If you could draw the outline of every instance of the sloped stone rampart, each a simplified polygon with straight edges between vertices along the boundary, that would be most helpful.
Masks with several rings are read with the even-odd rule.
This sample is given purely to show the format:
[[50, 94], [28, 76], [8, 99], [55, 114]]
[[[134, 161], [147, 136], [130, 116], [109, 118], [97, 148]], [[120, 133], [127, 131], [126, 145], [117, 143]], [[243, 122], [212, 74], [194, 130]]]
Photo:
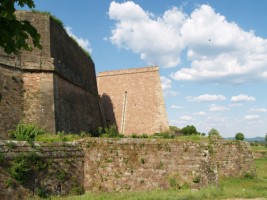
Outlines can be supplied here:
[[37, 29], [41, 36], [42, 49], [34, 48], [32, 52], [23, 50], [17, 55], [12, 54], [8, 55], [0, 47], [0, 139], [8, 139], [7, 135], [8, 131], [14, 129], [19, 122], [30, 123], [34, 123], [51, 133], [62, 131], [76, 133], [83, 131], [91, 132], [95, 131], [98, 127], [103, 126], [104, 119], [100, 109], [100, 100], [98, 95], [95, 70], [95, 66], [92, 60], [66, 32], [62, 27], [47, 14], [35, 12], [21, 11], [16, 12], [18, 20], [28, 20]]

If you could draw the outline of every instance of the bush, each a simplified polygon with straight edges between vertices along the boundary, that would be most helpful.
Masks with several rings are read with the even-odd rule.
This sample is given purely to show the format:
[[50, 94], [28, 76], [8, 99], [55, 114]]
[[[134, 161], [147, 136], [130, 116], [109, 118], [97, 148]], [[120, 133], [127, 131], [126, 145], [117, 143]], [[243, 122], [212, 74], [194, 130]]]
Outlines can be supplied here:
[[76, 186], [72, 188], [71, 193], [71, 194], [76, 195], [81, 195], [85, 193], [85, 189], [84, 188], [79, 186]]
[[245, 138], [243, 133], [240, 132], [236, 134], [235, 137], [236, 140], [244, 140], [244, 138]]
[[[108, 128], [104, 128], [104, 134], [99, 135], [102, 137], [115, 138], [121, 138], [125, 136], [123, 134], [119, 134], [119, 131], [118, 133], [117, 128], [115, 124], [112, 124], [114, 125], [110, 125]], [[101, 131], [103, 131], [102, 129]]]
[[165, 139], [171, 139], [175, 137], [176, 136], [172, 133], [168, 132], [161, 132], [159, 133], [155, 133], [152, 137], [160, 138]]
[[169, 128], [170, 132], [174, 133], [176, 136], [179, 135], [181, 135], [182, 134], [181, 129], [175, 126], [169, 126]]
[[220, 135], [219, 131], [214, 128], [213, 128], [209, 131], [208, 135], [211, 136], [220, 136]]
[[194, 127], [196, 126], [190, 125], [192, 126], [187, 125], [186, 127], [182, 128], [181, 132], [182, 132], [183, 135], [199, 135], [199, 131], [198, 133], [196, 128]]
[[36, 136], [39, 135], [44, 134], [45, 132], [45, 131], [37, 126], [38, 125], [32, 124], [28, 124], [20, 123], [15, 127], [17, 128], [9, 133], [11, 138], [13, 139], [25, 141], [34, 141]]
[[40, 157], [35, 153], [30, 153], [28, 154], [21, 154], [17, 157], [15, 159], [9, 169], [9, 174], [10, 172], [11, 177], [20, 183], [24, 183], [30, 174], [31, 171], [35, 164], [39, 161], [40, 161]]

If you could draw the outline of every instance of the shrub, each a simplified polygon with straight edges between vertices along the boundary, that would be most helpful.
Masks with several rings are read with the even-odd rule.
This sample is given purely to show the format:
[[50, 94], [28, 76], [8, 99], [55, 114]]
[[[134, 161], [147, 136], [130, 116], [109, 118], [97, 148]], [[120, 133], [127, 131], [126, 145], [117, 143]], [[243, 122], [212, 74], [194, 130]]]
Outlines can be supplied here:
[[12, 164], [9, 169], [9, 172], [12, 178], [21, 183], [21, 184], [25, 182], [35, 164], [40, 160], [40, 157], [35, 153], [30, 153], [28, 154], [21, 154], [15, 158], [14, 162]]
[[12, 142], [7, 142], [6, 144], [9, 149], [14, 148], [16, 147], [16, 143]]
[[10, 178], [9, 178], [5, 180], [5, 186], [8, 188], [13, 188], [13, 190], [16, 186], [16, 184], [14, 180]]
[[12, 131], [9, 132], [10, 136], [12, 139], [28, 141], [34, 141], [36, 136], [39, 135], [44, 134], [45, 132], [45, 131], [37, 126], [38, 125], [33, 124], [29, 124], [19, 123], [16, 127], [16, 129]]
[[45, 188], [46, 187], [41, 186], [36, 189], [36, 193], [39, 197], [44, 198], [50, 197], [49, 196], [49, 195]]
[[136, 134], [134, 133], [130, 136], [133, 138], [138, 138], [140, 137]]
[[218, 130], [214, 128], [213, 128], [209, 131], [208, 135], [211, 136], [220, 136], [220, 134]]
[[199, 131], [198, 133], [196, 128], [194, 127], [196, 126], [190, 125], [192, 126], [187, 125], [186, 127], [182, 128], [181, 132], [182, 132], [183, 135], [199, 135]]
[[244, 138], [245, 138], [243, 133], [239, 132], [240, 133], [236, 133], [235, 138], [237, 140], [244, 140]]
[[63, 181], [66, 180], [67, 176], [66, 172], [62, 170], [58, 171], [57, 170], [56, 177], [59, 181]]
[[171, 139], [175, 137], [174, 133], [166, 132], [161, 132], [159, 133], [155, 133], [152, 137], [160, 138], [165, 139]]
[[9, 169], [10, 174], [12, 178], [13, 178], [20, 183], [23, 183], [25, 181], [30, 169], [30, 166], [26, 165], [28, 164], [24, 162], [20, 162], [18, 163], [14, 163]]
[[104, 134], [100, 135], [101, 137], [116, 138], [121, 138], [125, 136], [123, 134], [119, 134], [119, 131], [118, 133], [117, 128], [115, 124], [111, 125], [107, 128], [104, 128]]
[[177, 136], [181, 135], [182, 133], [181, 129], [175, 126], [169, 126], [169, 128], [170, 132], [176, 135]]
[[83, 187], [79, 186], [76, 186], [72, 188], [71, 193], [74, 195], [81, 195], [85, 193], [85, 191]]

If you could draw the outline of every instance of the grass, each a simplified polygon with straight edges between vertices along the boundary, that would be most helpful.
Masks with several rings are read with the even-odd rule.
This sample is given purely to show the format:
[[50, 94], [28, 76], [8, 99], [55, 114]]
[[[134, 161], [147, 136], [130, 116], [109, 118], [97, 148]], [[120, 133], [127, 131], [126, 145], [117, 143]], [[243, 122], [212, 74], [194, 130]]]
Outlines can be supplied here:
[[267, 159], [266, 158], [262, 159], [259, 159], [255, 161], [257, 172], [257, 177], [253, 178], [225, 178], [220, 180], [219, 186], [212, 186], [198, 190], [183, 189], [179, 190], [162, 190], [142, 191], [132, 192], [110, 193], [87, 193], [81, 196], [63, 197], [57, 197], [51, 198], [57, 200], [103, 200], [107, 199], [112, 200], [159, 200], [163, 199], [174, 200], [214, 200], [218, 199], [239, 198], [267, 198]]
[[82, 138], [79, 135], [75, 134], [50, 134], [46, 133], [46, 134], [39, 135], [35, 137], [35, 141], [40, 142], [64, 142], [69, 141], [71, 142]]
[[267, 146], [263, 145], [259, 145], [255, 146], [251, 146], [251, 149], [253, 152], [258, 151], [267, 151]]

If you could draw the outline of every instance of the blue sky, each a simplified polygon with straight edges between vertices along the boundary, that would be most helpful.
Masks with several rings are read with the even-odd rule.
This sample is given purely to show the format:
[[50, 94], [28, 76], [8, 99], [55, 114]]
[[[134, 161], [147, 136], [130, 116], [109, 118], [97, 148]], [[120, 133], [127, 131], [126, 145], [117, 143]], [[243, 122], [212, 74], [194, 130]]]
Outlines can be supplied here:
[[62, 20], [68, 33], [77, 39], [80, 44], [91, 53], [97, 72], [118, 69], [122, 69], [155, 65], [159, 65], [167, 112], [170, 124], [181, 128], [187, 125], [195, 125], [198, 131], [208, 133], [211, 128], [216, 128], [225, 137], [232, 137], [238, 132], [244, 133], [246, 137], [265, 136], [267, 129], [266, 83], [267, 79], [267, 30], [265, 25], [267, 17], [267, 1], [234, 0], [190, 0], [186, 1], [174, 0], [155, 1], [149, 0], [118, 1], [100, 0], [81, 1], [59, 0], [35, 0], [36, 10], [49, 11]]

